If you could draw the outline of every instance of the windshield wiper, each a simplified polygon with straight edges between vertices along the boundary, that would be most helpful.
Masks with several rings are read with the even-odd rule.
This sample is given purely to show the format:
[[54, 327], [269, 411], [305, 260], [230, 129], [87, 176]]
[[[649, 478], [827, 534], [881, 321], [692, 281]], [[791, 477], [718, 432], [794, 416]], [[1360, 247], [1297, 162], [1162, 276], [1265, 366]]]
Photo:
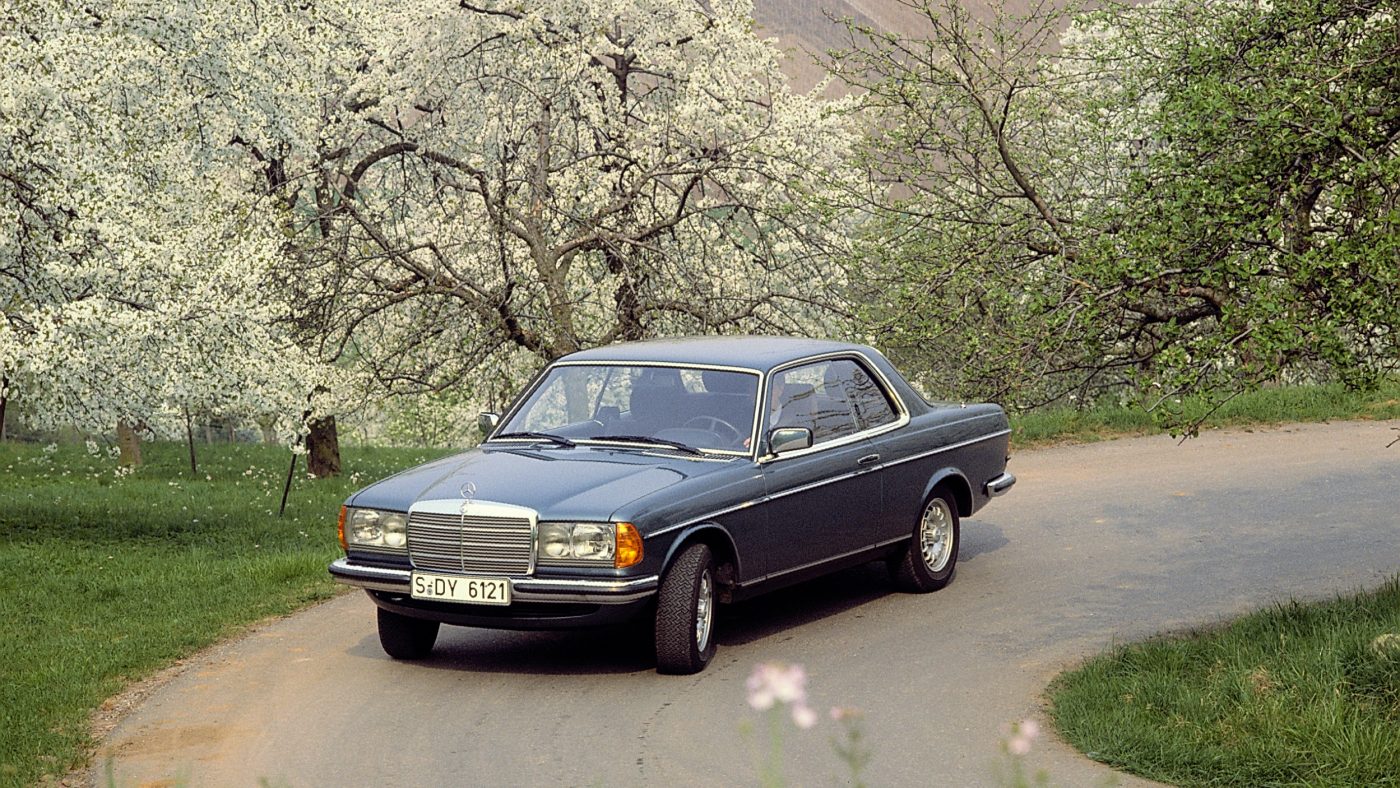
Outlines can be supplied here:
[[590, 440], [609, 441], [617, 441], [661, 445], [691, 454], [699, 455], [703, 454], [698, 448], [676, 441], [649, 436], [635, 435], [603, 435], [590, 438]]
[[575, 447], [575, 442], [567, 438], [549, 433], [532, 431], [518, 431], [516, 432], [508, 432], [495, 435], [491, 438], [530, 438], [539, 439], [551, 442], [564, 447]]

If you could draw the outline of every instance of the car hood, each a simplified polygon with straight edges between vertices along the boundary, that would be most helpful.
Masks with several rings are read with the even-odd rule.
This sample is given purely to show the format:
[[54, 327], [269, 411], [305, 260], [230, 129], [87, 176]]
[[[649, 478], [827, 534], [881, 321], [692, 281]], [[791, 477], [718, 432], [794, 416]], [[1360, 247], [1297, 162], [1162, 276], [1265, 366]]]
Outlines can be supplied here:
[[506, 503], [535, 509], [543, 520], [607, 520], [621, 506], [689, 478], [710, 473], [739, 460], [700, 459], [657, 452], [601, 447], [515, 447], [508, 448], [484, 447], [412, 468], [362, 489], [347, 501], [352, 506], [406, 511], [414, 501], [436, 499], [463, 499], [470, 488], [470, 497], [475, 501]]

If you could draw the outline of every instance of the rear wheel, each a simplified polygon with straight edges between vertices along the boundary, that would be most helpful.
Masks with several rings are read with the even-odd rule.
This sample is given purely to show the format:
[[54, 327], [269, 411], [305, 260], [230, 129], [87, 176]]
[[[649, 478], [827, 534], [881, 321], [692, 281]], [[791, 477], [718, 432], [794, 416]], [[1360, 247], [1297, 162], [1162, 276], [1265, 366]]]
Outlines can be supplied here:
[[408, 660], [421, 659], [430, 653], [435, 642], [440, 626], [439, 622], [414, 618], [397, 614], [381, 608], [377, 608], [377, 626], [381, 647], [393, 659]]
[[716, 604], [716, 589], [713, 556], [709, 547], [701, 542], [689, 546], [676, 558], [662, 580], [657, 598], [655, 634], [655, 647], [658, 672], [674, 674], [691, 674], [701, 671], [715, 655], [716, 647], [713, 636], [714, 613]]
[[936, 491], [925, 504], [920, 517], [915, 525], [911, 540], [890, 565], [891, 573], [900, 590], [916, 593], [925, 593], [941, 589], [952, 580], [958, 555], [960, 524], [956, 507], [947, 491]]

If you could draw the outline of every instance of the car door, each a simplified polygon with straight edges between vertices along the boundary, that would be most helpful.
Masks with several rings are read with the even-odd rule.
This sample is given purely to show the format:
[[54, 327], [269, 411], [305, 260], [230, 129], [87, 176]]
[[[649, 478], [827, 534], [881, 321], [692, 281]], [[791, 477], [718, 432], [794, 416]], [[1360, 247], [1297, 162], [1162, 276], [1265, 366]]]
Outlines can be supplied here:
[[861, 436], [857, 414], [848, 394], [846, 382], [852, 378], [856, 369], [853, 359], [839, 358], [816, 361], [773, 372], [763, 401], [767, 404], [762, 435], [768, 436], [775, 427], [805, 427], [813, 431], [814, 446], [768, 459], [762, 465], [766, 492], [767, 528], [764, 574], [768, 576], [804, 569], [860, 550], [874, 543], [874, 519], [882, 510], [881, 476], [875, 472], [879, 459], [868, 440]]

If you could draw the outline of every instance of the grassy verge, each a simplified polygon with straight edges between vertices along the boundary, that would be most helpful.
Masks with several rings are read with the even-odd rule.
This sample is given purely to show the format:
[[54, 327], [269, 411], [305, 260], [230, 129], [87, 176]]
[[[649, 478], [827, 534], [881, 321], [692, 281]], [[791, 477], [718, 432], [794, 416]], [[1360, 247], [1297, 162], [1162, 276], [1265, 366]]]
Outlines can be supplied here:
[[[1400, 381], [1390, 380], [1372, 392], [1350, 391], [1340, 384], [1264, 389], [1241, 395], [1207, 416], [1209, 405], [1202, 399], [1187, 399], [1179, 405], [1189, 421], [1205, 417], [1202, 428], [1211, 428], [1338, 420], [1370, 419], [1381, 420], [1400, 418]], [[1012, 416], [1013, 446], [1019, 450], [1063, 443], [1081, 443], [1129, 436], [1155, 434], [1161, 430], [1153, 423], [1152, 415], [1140, 407], [1104, 405], [1082, 410], [1063, 408], [1046, 409]]]
[[1320, 604], [1289, 603], [1246, 617], [1219, 631], [1122, 647], [1058, 678], [1051, 688], [1052, 717], [1066, 739], [1097, 760], [1144, 777], [1187, 786], [1400, 785], [1400, 581], [1397, 577], [1378, 591]]
[[334, 593], [324, 566], [336, 556], [335, 517], [338, 505], [351, 490], [435, 454], [425, 450], [348, 450], [345, 457], [346, 477], [333, 480], [296, 480], [285, 517], [276, 516], [288, 460], [286, 451], [264, 446], [202, 446], [199, 473], [191, 474], [183, 445], [146, 446], [147, 464], [129, 476], [116, 476], [111, 459], [89, 455], [83, 446], [65, 446], [51, 453], [34, 446], [0, 444], [0, 649], [0, 785], [24, 785], [82, 764], [91, 746], [88, 721], [91, 711], [130, 682], [265, 617], [286, 612]]

